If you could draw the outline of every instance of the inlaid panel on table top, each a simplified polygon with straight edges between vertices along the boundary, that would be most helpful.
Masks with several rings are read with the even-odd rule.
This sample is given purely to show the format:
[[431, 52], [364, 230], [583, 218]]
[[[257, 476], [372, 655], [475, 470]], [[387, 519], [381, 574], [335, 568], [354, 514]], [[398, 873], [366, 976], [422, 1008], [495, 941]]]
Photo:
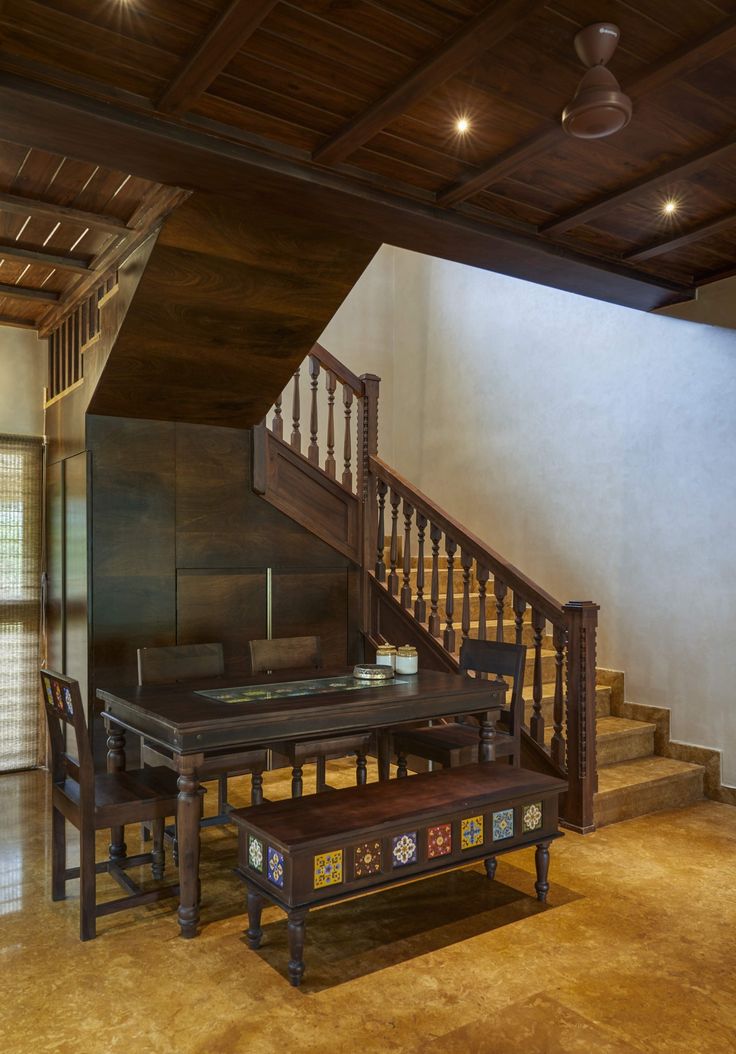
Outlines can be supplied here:
[[[565, 782], [542, 774], [493, 762], [485, 762], [442, 771], [440, 780], [437, 773], [424, 773], [401, 780], [371, 783], [364, 787], [342, 788], [338, 794], [309, 795], [300, 799], [299, 810], [294, 809], [290, 800], [272, 802], [246, 810], [243, 818], [251, 828], [267, 830], [269, 836], [289, 850], [298, 850], [302, 844], [311, 844], [323, 838], [338, 842], [351, 836], [356, 829], [390, 822], [399, 815], [404, 824], [422, 821], [422, 817], [442, 814], [450, 800], [454, 802], [462, 798], [469, 814], [482, 804], [567, 789]], [[410, 816], [405, 815], [408, 786], [417, 810]], [[483, 772], [483, 783], [479, 785], [479, 776]]]

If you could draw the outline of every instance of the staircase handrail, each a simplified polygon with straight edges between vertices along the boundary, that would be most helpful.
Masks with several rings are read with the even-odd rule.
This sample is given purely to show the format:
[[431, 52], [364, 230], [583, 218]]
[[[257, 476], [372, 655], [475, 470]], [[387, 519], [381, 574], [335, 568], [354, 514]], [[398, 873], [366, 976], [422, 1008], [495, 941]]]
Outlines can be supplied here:
[[381, 479], [404, 498], [408, 499], [411, 505], [426, 516], [430, 523], [435, 524], [456, 541], [461, 549], [472, 555], [476, 561], [489, 569], [495, 577], [500, 577], [512, 590], [520, 595], [534, 608], [542, 612], [549, 621], [556, 625], [566, 626], [565, 606], [544, 590], [487, 544], [463, 526], [446, 511], [377, 456], [370, 457], [370, 469], [377, 479]]
[[338, 381], [348, 385], [359, 399], [365, 395], [365, 385], [362, 379], [355, 374], [319, 343], [315, 343], [310, 352], [309, 357], [315, 358], [323, 367], [333, 373]]

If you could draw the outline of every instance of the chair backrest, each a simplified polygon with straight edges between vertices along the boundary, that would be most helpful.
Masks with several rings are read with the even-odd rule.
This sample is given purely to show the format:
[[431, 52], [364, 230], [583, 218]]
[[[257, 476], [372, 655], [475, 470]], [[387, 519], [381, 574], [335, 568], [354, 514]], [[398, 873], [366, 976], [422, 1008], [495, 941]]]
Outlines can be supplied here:
[[[52, 755], [52, 777], [56, 783], [70, 777], [93, 792], [94, 765], [81, 695], [78, 681], [57, 672], [41, 668], [40, 674]], [[66, 726], [72, 726], [76, 748], [76, 759], [67, 750]]]
[[523, 720], [523, 690], [527, 648], [523, 645], [467, 638], [462, 643], [459, 659], [460, 673], [472, 672], [492, 674], [499, 678], [509, 677], [513, 679], [510, 705], [507, 712], [512, 726], [511, 730], [515, 735], [520, 728]]
[[321, 643], [319, 636], [280, 638], [268, 640], [253, 640], [249, 642], [252, 672], [257, 673], [293, 669], [318, 669], [322, 666]]
[[164, 684], [220, 676], [224, 675], [224, 662], [223, 647], [221, 643], [183, 645], [139, 648], [137, 652], [139, 685]]

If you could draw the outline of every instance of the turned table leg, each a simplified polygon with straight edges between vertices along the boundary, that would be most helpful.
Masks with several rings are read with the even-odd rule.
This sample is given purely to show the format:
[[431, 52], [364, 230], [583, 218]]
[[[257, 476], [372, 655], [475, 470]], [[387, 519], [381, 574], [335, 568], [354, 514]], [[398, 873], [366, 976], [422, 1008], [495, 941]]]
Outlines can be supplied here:
[[535, 883], [535, 889], [537, 893], [537, 898], [540, 902], [545, 903], [549, 889], [548, 875], [550, 854], [549, 851], [550, 842], [542, 842], [537, 845], [535, 855], [535, 860], [537, 879]]
[[264, 900], [260, 893], [249, 887], [247, 891], [247, 907], [249, 924], [245, 934], [247, 944], [250, 949], [255, 950], [260, 947], [262, 936], [261, 917]]
[[478, 758], [479, 762], [490, 761], [494, 761], [496, 756], [495, 751], [495, 727], [493, 719], [495, 712], [486, 712], [481, 715], [480, 726]]
[[289, 979], [292, 986], [296, 987], [300, 985], [305, 969], [303, 956], [305, 933], [305, 921], [309, 909], [299, 909], [289, 913], [288, 920], [289, 959], [288, 968]]
[[302, 765], [294, 765], [292, 772], [291, 794], [292, 798], [298, 798], [302, 796], [303, 792], [303, 788]]
[[492, 881], [495, 877], [497, 866], [497, 859], [494, 855], [485, 859], [484, 862], [487, 878]]
[[[179, 868], [180, 902], [178, 912], [178, 918], [182, 937], [189, 938], [196, 936], [199, 917], [199, 876], [201, 800], [199, 783], [193, 766], [189, 765], [181, 771], [178, 778], [177, 841]], [[190, 760], [185, 757], [184, 762]]]
[[[107, 738], [107, 773], [122, 771], [126, 768], [125, 743], [125, 730], [120, 726], [110, 720], [106, 720]], [[111, 829], [110, 837], [109, 854], [110, 860], [117, 860], [125, 858], [127, 854], [127, 847], [125, 841], [125, 830], [123, 826], [116, 826]]]

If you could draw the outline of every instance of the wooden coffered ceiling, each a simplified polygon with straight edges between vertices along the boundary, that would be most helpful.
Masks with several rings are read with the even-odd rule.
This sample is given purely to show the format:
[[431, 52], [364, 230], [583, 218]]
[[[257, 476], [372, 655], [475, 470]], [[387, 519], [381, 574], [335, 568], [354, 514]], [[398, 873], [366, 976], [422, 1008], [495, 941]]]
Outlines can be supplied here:
[[37, 329], [45, 336], [140, 243], [167, 212], [188, 194], [114, 169], [6, 142], [0, 142], [0, 323]]
[[[144, 197], [143, 180], [237, 195], [239, 182], [257, 180], [311, 209], [330, 210], [330, 222], [375, 230], [385, 240], [647, 309], [694, 295], [695, 288], [736, 270], [736, 0], [605, 0], [594, 9], [588, 0], [204, 0], [7, 0], [0, 4], [0, 136], [41, 149], [64, 152], [82, 190], [93, 162], [109, 161], [134, 174], [133, 184]], [[622, 40], [610, 66], [635, 105], [630, 127], [607, 140], [577, 141], [563, 135], [559, 117], [584, 72], [573, 51], [576, 30], [594, 20], [616, 21]], [[99, 193], [93, 208], [130, 223], [136, 204], [123, 187], [120, 202]], [[87, 267], [110, 234], [88, 231]], [[59, 293], [72, 271], [59, 268], [43, 288]], [[462, 113], [471, 123], [469, 135], [457, 136], [453, 122]], [[43, 246], [48, 253], [73, 254], [69, 240]], [[679, 203], [672, 217], [661, 211], [666, 198]], [[43, 188], [22, 186], [20, 194], [44, 196]], [[13, 183], [3, 164], [4, 190]]]

